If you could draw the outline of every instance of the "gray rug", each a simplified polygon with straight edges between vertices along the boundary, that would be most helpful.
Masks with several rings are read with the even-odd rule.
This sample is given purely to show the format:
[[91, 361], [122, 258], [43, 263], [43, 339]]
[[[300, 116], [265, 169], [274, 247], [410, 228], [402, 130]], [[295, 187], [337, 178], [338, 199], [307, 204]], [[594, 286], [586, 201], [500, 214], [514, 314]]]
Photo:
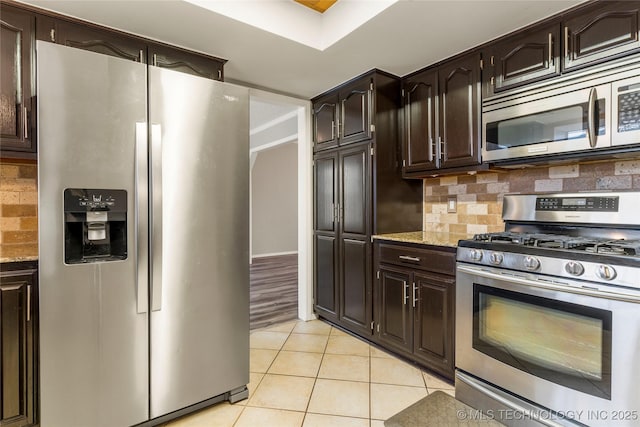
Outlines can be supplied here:
[[441, 391], [435, 391], [409, 407], [396, 414], [384, 422], [385, 427], [452, 427], [463, 426], [467, 427], [476, 426], [488, 427], [499, 426], [504, 426], [500, 423], [482, 416], [481, 412], [457, 400], [453, 397]]

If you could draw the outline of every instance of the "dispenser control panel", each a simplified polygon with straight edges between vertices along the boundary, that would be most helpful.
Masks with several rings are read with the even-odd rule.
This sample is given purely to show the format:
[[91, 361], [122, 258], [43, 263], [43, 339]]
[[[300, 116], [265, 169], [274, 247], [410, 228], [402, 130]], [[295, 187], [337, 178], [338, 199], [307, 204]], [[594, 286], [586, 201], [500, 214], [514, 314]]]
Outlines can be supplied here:
[[65, 212], [109, 211], [120, 212], [126, 212], [127, 208], [127, 194], [125, 190], [86, 189], [65, 189], [64, 196], [64, 204]]

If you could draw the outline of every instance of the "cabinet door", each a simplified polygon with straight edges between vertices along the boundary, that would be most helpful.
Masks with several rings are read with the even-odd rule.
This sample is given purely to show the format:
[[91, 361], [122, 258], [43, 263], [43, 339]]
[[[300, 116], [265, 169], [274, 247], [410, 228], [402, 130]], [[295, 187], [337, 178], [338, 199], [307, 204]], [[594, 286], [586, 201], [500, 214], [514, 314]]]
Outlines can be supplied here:
[[603, 61], [612, 57], [631, 53], [640, 49], [639, 29], [640, 1], [619, 1], [617, 2], [597, 2], [592, 8], [577, 11], [567, 17], [564, 23], [564, 70], [571, 70], [586, 65]]
[[380, 334], [379, 337], [380, 341], [390, 348], [405, 352], [411, 352], [413, 339], [412, 334], [413, 321], [412, 320], [413, 314], [410, 302], [410, 290], [411, 274], [407, 271], [391, 269], [387, 267], [379, 268], [379, 277], [378, 281], [379, 287], [380, 308], [379, 319]]
[[338, 135], [337, 131], [338, 121], [338, 96], [334, 93], [319, 99], [313, 104], [313, 135], [314, 149], [317, 151], [338, 146]]
[[1, 361], [0, 378], [1, 392], [0, 425], [13, 427], [29, 425], [36, 421], [34, 417], [35, 380], [34, 369], [34, 334], [31, 304], [34, 290], [35, 274], [32, 270], [27, 272], [3, 272], [0, 278], [0, 357]]
[[528, 31], [523, 34], [509, 38], [489, 48], [490, 56], [484, 61], [489, 63], [485, 66], [485, 79], [493, 92], [497, 92], [524, 84], [529, 83], [560, 74], [560, 23], [554, 23], [532, 31]]
[[21, 11], [1, 4], [0, 24], [1, 30], [0, 77], [0, 151], [5, 152], [35, 152], [36, 148], [33, 114], [32, 96], [34, 95], [34, 80], [35, 76], [33, 59], [35, 18], [33, 14]]
[[329, 319], [336, 321], [338, 320], [338, 289], [337, 285], [338, 261], [338, 242], [335, 235], [328, 234], [324, 234], [316, 232], [314, 236], [314, 304], [315, 308], [320, 314]]
[[439, 69], [440, 111], [440, 148], [442, 152], [441, 168], [447, 168], [480, 164], [480, 54], [474, 53], [444, 64]]
[[338, 246], [337, 231], [338, 191], [338, 156], [335, 151], [316, 156], [314, 160], [315, 195], [314, 200], [314, 236], [315, 276], [314, 280], [315, 286], [315, 308], [324, 315], [334, 320], [338, 319]]
[[371, 183], [370, 170], [370, 144], [365, 144], [345, 150], [341, 150], [339, 155], [340, 179], [340, 201], [339, 212], [340, 232], [354, 237], [361, 237], [369, 234], [370, 226], [370, 187]]
[[314, 159], [314, 173], [315, 187], [314, 210], [314, 229], [319, 231], [328, 232], [337, 232], [338, 196], [338, 157], [336, 152], [331, 153], [318, 156]]
[[449, 378], [453, 379], [454, 370], [453, 348], [454, 334], [454, 282], [453, 278], [426, 275], [416, 273], [412, 285], [412, 297], [415, 308], [414, 325], [414, 355], [426, 364]]
[[371, 138], [372, 112], [372, 101], [373, 83], [368, 77], [340, 90], [339, 95], [340, 124], [339, 129], [339, 144], [342, 145], [366, 140]]
[[403, 172], [408, 173], [436, 169], [440, 160], [436, 155], [436, 130], [437, 74], [437, 70], [430, 70], [411, 77], [404, 82], [404, 101], [405, 123], [403, 151]]
[[155, 66], [173, 70], [197, 76], [215, 80], [223, 81], [223, 69], [224, 61], [222, 60], [186, 51], [180, 49], [162, 45], [149, 45], [149, 63]]
[[[70, 22], [65, 20], [59, 20], [48, 18], [41, 18], [38, 22], [38, 34], [51, 37], [52, 35], [54, 40], [48, 39], [48, 40], [71, 47], [77, 48], [124, 59], [137, 62], [146, 62], [146, 43], [133, 37], [129, 37], [123, 34], [83, 24]], [[40, 28], [46, 25], [52, 28]]]
[[341, 257], [341, 278], [340, 282], [341, 296], [340, 300], [341, 308], [340, 319], [343, 325], [352, 330], [368, 335], [372, 333], [370, 324], [372, 317], [372, 290], [370, 274], [371, 266], [370, 242], [368, 240], [340, 237], [341, 245], [340, 249]]

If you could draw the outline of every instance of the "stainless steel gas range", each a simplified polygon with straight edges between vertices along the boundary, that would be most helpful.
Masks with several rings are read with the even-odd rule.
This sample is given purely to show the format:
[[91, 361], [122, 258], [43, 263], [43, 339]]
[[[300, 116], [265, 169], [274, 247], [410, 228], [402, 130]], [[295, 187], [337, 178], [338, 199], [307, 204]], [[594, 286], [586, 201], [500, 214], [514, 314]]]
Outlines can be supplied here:
[[456, 335], [456, 398], [479, 410], [479, 415], [495, 418], [507, 425], [545, 425], [636, 426], [640, 425], [640, 284], [640, 193], [636, 192], [527, 195], [508, 195], [504, 196], [503, 215], [506, 232], [476, 235], [472, 240], [460, 240], [457, 255]]

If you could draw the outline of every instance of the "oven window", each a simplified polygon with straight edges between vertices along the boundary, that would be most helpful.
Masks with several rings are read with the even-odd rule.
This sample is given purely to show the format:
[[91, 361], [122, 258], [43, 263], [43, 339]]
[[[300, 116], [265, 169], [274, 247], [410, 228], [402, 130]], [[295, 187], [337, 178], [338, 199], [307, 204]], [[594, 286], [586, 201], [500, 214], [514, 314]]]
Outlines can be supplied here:
[[[587, 138], [588, 118], [588, 103], [584, 103], [545, 111], [500, 121], [486, 123], [486, 148], [490, 151], [522, 146]], [[597, 114], [599, 118], [598, 135], [605, 135], [605, 99], [599, 99], [597, 105]]]
[[599, 397], [611, 399], [611, 312], [550, 299], [474, 284], [473, 345], [475, 349], [515, 368], [555, 383]]

